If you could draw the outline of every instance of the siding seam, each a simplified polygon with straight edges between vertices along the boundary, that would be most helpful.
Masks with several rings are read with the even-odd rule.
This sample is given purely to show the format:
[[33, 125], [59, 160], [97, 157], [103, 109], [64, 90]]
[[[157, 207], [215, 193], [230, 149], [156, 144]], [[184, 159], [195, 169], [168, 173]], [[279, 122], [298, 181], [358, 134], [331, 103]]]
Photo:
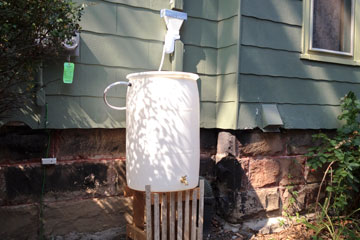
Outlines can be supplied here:
[[230, 100], [228, 101], [219, 101], [205, 100], [200, 100], [201, 103], [216, 103], [214, 104], [219, 103], [235, 103], [238, 101], [233, 101], [235, 100], [231, 101]]
[[[133, 71], [133, 70], [138, 72], [141, 71], [154, 71], [154, 69], [136, 68], [127, 67], [123, 66], [117, 66], [107, 65], [88, 63], [78, 62], [74, 61], [74, 63], [78, 65], [91, 66], [105, 67], [109, 68], [118, 69], [130, 70]], [[200, 76], [207, 76], [211, 77], [224, 76], [235, 74], [237, 73], [235, 72], [229, 72], [227, 73], [214, 74], [200, 73], [196, 73]]]
[[[86, 95], [78, 95], [62, 94], [54, 94], [48, 93], [50, 94], [45, 94], [45, 96], [50, 97], [70, 97], [79, 98], [83, 97], [90, 98], [98, 98], [102, 99], [104, 97], [102, 96]], [[125, 97], [108, 96], [106, 97], [108, 98], [125, 99], [127, 98]]]
[[[89, 30], [82, 30], [82, 33], [85, 33], [91, 35], [91, 34], [103, 37], [104, 36], [114, 37], [130, 39], [134, 39], [140, 41], [146, 42], [147, 43], [151, 42], [152, 43], [159, 43], [163, 44], [165, 42], [162, 40], [152, 39], [148, 39], [131, 36], [121, 35], [119, 35], [111, 33], [102, 33]], [[203, 45], [199, 45], [191, 43], [188, 43], [184, 42], [184, 45], [187, 46], [192, 46], [202, 48], [215, 49], [217, 50], [231, 47], [236, 45], [236, 43], [229, 45], [220, 47], [216, 47]], [[181, 40], [184, 41], [184, 39]]]
[[194, 19], [202, 20], [216, 23], [219, 23], [223, 21], [229, 20], [233, 18], [237, 17], [237, 15], [233, 15], [219, 20], [210, 19], [202, 18], [204, 17], [191, 16], [193, 15], [188, 15], [189, 18]]
[[327, 104], [309, 103], [298, 103], [280, 102], [270, 102], [272, 101], [267, 102], [261, 101], [262, 102], [256, 101], [239, 101], [240, 104], [270, 104], [285, 105], [289, 105], [298, 106], [296, 105], [303, 106], [330, 106], [337, 107], [342, 106], [339, 104]]
[[123, 69], [128, 70], [132, 70], [149, 71], [154, 71], [154, 69], [138, 68], [134, 68], [123, 66], [106, 65], [102, 64], [87, 63], [74, 61], [74, 63], [78, 65], [91, 66], [105, 67], [112, 68]]
[[[109, 0], [100, 0], [101, 2], [110, 4], [118, 6], [122, 6], [135, 9], [147, 10], [147, 11], [159, 14], [159, 18], [160, 16], [160, 9], [156, 9], [144, 7], [131, 5], [124, 3], [116, 2]], [[199, 17], [187, 14], [189, 18], [200, 19], [207, 21], [214, 22], [218, 23], [219, 22], [227, 20], [237, 16], [238, 15], [234, 15], [221, 19], [213, 19], [201, 17]], [[170, 6], [169, 7], [170, 9]]]
[[[282, 49], [267, 47], [252, 45], [245, 44], [241, 43], [242, 46], [254, 48], [265, 49], [277, 51], [287, 52], [292, 53], [296, 53], [301, 54], [301, 51], [297, 51]], [[299, 57], [300, 59], [300, 56]]]
[[159, 10], [145, 7], [131, 5], [124, 3], [118, 2], [114, 2], [110, 0], [100, 0], [100, 2], [112, 4], [118, 6], [122, 6], [130, 8], [137, 9], [147, 10], [155, 13], [159, 13], [160, 14]]
[[221, 50], [223, 49], [232, 47], [237, 45], [237, 43], [232, 44], [227, 46], [219, 47], [203, 46], [196, 45], [194, 44], [184, 43], [185, 47], [186, 46], [198, 47], [208, 49]]
[[157, 43], [161, 43], [165, 42], [160, 40], [154, 39], [146, 39], [132, 36], [120, 35], [112, 33], [105, 33], [97, 32], [89, 30], [84, 30], [84, 28], [81, 32], [81, 33], [85, 33], [90, 35], [91, 34], [96, 35], [101, 37], [104, 36], [109, 36], [123, 38], [131, 39], [135, 39], [140, 41], [149, 42]]
[[243, 14], [242, 17], [249, 18], [257, 19], [258, 20], [262, 21], [271, 22], [277, 24], [285, 25], [293, 27], [302, 28], [302, 25], [294, 24], [283, 22], [273, 20], [269, 19], [262, 18], [254, 16]]
[[247, 73], [243, 72], [245, 73], [240, 73], [240, 75], [253, 76], [262, 77], [279, 78], [295, 80], [312, 81], [316, 82], [337, 83], [352, 84], [356, 85], [360, 85], [360, 82], [343, 81], [337, 80], [318, 79], [314, 78], [305, 78], [289, 76], [277, 75], [267, 75], [261, 74]]

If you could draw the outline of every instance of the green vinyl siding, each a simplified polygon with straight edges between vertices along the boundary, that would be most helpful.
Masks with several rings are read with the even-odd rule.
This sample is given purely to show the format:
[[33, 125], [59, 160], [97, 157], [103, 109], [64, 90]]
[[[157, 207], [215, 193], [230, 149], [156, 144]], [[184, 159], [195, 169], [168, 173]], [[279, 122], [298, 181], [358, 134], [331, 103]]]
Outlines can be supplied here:
[[276, 23], [266, 20], [259, 19], [251, 17], [244, 16], [242, 20], [243, 20], [242, 38], [241, 42], [245, 45], [282, 50], [290, 51], [295, 52], [301, 52], [299, 51], [301, 44], [301, 27], [299, 26], [289, 25], [281, 23]]
[[242, 0], [242, 6], [241, 10], [242, 16], [249, 16], [254, 17], [260, 19], [269, 20], [273, 22], [278, 22], [287, 24], [292, 25], [300, 26], [301, 28], [302, 22], [302, 0], [265, 0], [267, 1], [259, 0]]
[[200, 104], [201, 114], [200, 126], [204, 128], [220, 128], [235, 129], [238, 103], [237, 97], [238, 63], [239, 23], [238, 13], [239, 7], [239, 1], [233, 0], [227, 2], [202, 0], [200, 1], [192, 1], [188, 0], [184, 2], [184, 11], [189, 14], [189, 19], [182, 29], [183, 34], [182, 39], [185, 45], [184, 60], [184, 71], [189, 72], [197, 72], [200, 76], [198, 83], [201, 102]]
[[197, 1], [191, 0], [184, 0], [184, 3], [183, 10], [189, 15], [187, 16], [215, 21], [219, 20], [218, 19], [218, 0], [195, 0]]
[[[286, 129], [331, 129], [339, 127], [340, 122], [337, 120], [336, 116], [340, 114], [340, 110], [338, 106], [318, 105], [303, 105], [281, 104], [277, 104], [277, 107], [280, 113], [283, 122]], [[237, 129], [253, 129], [257, 127], [261, 126], [261, 117], [260, 115], [261, 103], [241, 103], [239, 107], [239, 116]]]
[[360, 68], [356, 67], [343, 65], [309, 61], [300, 59], [300, 53], [269, 49], [262, 48], [254, 46], [242, 46], [241, 51], [242, 56], [241, 59], [241, 73], [261, 75], [277, 76], [301, 78], [313, 80], [321, 80], [345, 82], [351, 82], [360, 83]]
[[302, 26], [303, 2], [298, 0], [271, 0], [267, 1], [255, 0], [243, 0], [241, 11], [242, 18], [240, 59], [239, 64], [239, 113], [237, 125], [237, 129], [249, 129], [261, 127], [261, 104], [276, 104], [284, 124], [284, 128], [305, 129], [337, 128], [340, 123], [336, 118], [340, 111], [339, 104], [340, 100], [350, 89], [360, 95], [360, 67], [310, 61], [301, 59], [302, 43]]
[[328, 105], [339, 106], [339, 99], [342, 97], [351, 89], [358, 95], [360, 96], [360, 83], [356, 84], [331, 81], [323, 81], [304, 79], [280, 77], [249, 75], [243, 74], [241, 77], [240, 102], [256, 103], [260, 102], [269, 103], [308, 105]]
[[[201, 19], [190, 17], [185, 23], [183, 27], [182, 35], [181, 36], [181, 40], [188, 45], [192, 45], [211, 48], [217, 49], [217, 25], [218, 25], [216, 21], [210, 21], [205, 19]], [[165, 36], [163, 34], [159, 36]], [[186, 28], [185, 26], [186, 23]]]
[[[299, 0], [196, 0], [183, 0], [183, 10], [189, 14], [181, 29], [181, 38], [184, 52], [179, 52], [182, 44], [177, 44], [178, 59], [183, 59], [183, 70], [199, 74], [198, 84], [200, 97], [200, 126], [204, 128], [249, 129], [261, 127], [261, 104], [276, 104], [285, 128], [306, 129], [335, 128], [340, 124], [336, 117], [339, 113], [339, 99], [351, 90], [360, 95], [360, 67], [310, 61], [301, 59], [302, 41], [303, 1]], [[125, 112], [113, 110], [105, 106], [102, 97], [103, 91], [108, 84], [124, 79], [128, 73], [157, 70], [160, 62], [166, 27], [164, 21], [159, 15], [159, 9], [170, 8], [168, 0], [95, 0], [86, 2], [85, 14], [81, 23], [83, 30], [81, 34], [80, 56], [71, 58], [75, 65], [75, 74], [73, 84], [62, 84], [62, 67], [65, 59], [44, 62], [43, 80], [46, 85], [45, 92], [48, 105], [48, 128], [116, 128], [125, 127]], [[45, 123], [45, 106], [24, 106], [11, 120], [23, 121], [34, 128], [43, 128]], [[109, 92], [109, 102], [119, 106], [125, 105], [126, 87], [119, 87]], [[163, 70], [173, 70], [173, 65], [166, 55]]]
[[[46, 86], [45, 91], [48, 108], [48, 116], [45, 116], [45, 106], [31, 106], [24, 107], [11, 119], [7, 119], [3, 122], [15, 120], [23, 121], [33, 128], [42, 128], [47, 117], [49, 128], [106, 128], [125, 127], [125, 112], [110, 109], [104, 103], [102, 97], [104, 88], [115, 81], [124, 80], [127, 74], [135, 72], [157, 70], [160, 63], [166, 27], [164, 20], [160, 17], [159, 10], [165, 8], [171, 8], [168, 0], [93, 0], [87, 2], [81, 23], [82, 29], [80, 47], [80, 55], [71, 59], [75, 64], [75, 72], [73, 84], [62, 84], [62, 67], [66, 57], [44, 63], [43, 79]], [[205, 0], [193, 1], [187, 0], [183, 2], [184, 11], [188, 13], [188, 20], [184, 22], [181, 31], [181, 37], [184, 47], [183, 60], [183, 71], [198, 73], [200, 77], [198, 83], [201, 102], [201, 127], [217, 128], [219, 114], [223, 115], [231, 105], [237, 105], [236, 95], [238, 91], [229, 84], [237, 86], [236, 82], [238, 77], [236, 73], [238, 64], [236, 47], [238, 42], [238, 0], [229, 0], [225, 7], [217, 0]], [[109, 92], [109, 101], [115, 105], [125, 105], [126, 88], [118, 87]], [[163, 70], [172, 70], [171, 58], [166, 55]], [[223, 121], [222, 127], [234, 128], [236, 121]], [[236, 114], [229, 112], [232, 118], [236, 119]], [[176, 6], [183, 5], [177, 1]], [[226, 63], [218, 65], [219, 61]]]

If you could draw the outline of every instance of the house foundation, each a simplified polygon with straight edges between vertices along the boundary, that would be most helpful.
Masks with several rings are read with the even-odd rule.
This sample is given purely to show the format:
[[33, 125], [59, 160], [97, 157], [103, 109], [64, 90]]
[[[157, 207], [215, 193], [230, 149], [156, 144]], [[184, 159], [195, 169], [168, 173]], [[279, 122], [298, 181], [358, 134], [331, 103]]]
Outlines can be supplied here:
[[[89, 235], [114, 229], [113, 233], [120, 237], [125, 235], [125, 225], [131, 221], [131, 200], [124, 196], [125, 181], [125, 129], [77, 129], [55, 130], [32, 130], [24, 126], [19, 127], [2, 127], [0, 133], [0, 217], [0, 239], [24, 238], [35, 239], [40, 235], [51, 237], [69, 236], [76, 234]], [[216, 204], [215, 209], [218, 215], [231, 224], [241, 224], [245, 221], [281, 216], [285, 206], [288, 206], [293, 191], [297, 192], [295, 211], [307, 210], [315, 200], [319, 185], [322, 176], [320, 172], [313, 172], [307, 167], [305, 154], [308, 148], [314, 145], [311, 136], [317, 131], [305, 130], [285, 130], [278, 133], [264, 133], [259, 130], [247, 130], [227, 131], [216, 129], [201, 129], [201, 160], [200, 174], [210, 183]], [[43, 167], [40, 159], [46, 155], [57, 158], [57, 165]]]

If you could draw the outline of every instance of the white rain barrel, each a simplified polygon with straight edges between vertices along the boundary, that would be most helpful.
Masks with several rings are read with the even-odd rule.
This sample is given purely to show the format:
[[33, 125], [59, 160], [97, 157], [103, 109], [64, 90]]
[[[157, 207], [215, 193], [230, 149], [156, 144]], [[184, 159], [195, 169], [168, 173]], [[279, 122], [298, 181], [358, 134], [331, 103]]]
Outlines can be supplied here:
[[143, 72], [130, 74], [126, 77], [131, 85], [127, 88], [126, 107], [126, 177], [128, 186], [132, 189], [145, 192], [145, 185], [151, 185], [152, 192], [162, 192], [179, 191], [193, 188], [197, 186], [199, 178], [200, 146], [199, 131], [199, 95], [196, 81], [199, 77], [195, 74], [182, 72]]

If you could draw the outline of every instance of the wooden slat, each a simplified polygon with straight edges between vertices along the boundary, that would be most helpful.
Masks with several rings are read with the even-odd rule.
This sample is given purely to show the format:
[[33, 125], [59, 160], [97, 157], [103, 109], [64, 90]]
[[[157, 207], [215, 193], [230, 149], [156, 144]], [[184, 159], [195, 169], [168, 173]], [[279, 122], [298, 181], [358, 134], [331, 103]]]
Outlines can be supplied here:
[[[191, 240], [196, 240], [196, 213], [197, 202], [196, 200], [192, 200], [192, 209], [191, 226]], [[198, 189], [194, 189], [193, 194], [193, 199], [197, 198], [196, 197], [196, 196]]]
[[167, 238], [167, 220], [168, 216], [167, 205], [167, 194], [165, 193], [163, 193], [162, 196], [161, 210], [162, 216], [162, 235], [161, 239], [164, 240], [168, 239]]
[[198, 220], [198, 233], [197, 231], [198, 236], [197, 238], [198, 240], [202, 240], [203, 238], [203, 224], [204, 218], [203, 220], [204, 204], [204, 179], [200, 180], [200, 194], [199, 203]]
[[128, 186], [125, 186], [123, 190], [124, 197], [129, 197], [133, 196], [134, 192], [134, 190], [129, 188]]
[[144, 229], [144, 223], [145, 201], [145, 197], [144, 192], [140, 191], [133, 191], [133, 222], [135, 226], [141, 229]]
[[177, 240], [182, 240], [183, 238], [183, 220], [182, 209], [183, 211], [182, 204], [182, 192], [178, 192], [177, 201]]
[[172, 240], [175, 240], [175, 194], [176, 193], [172, 192], [170, 194], [170, 238], [168, 239]]
[[[127, 236], [134, 239], [163, 240], [167, 239], [174, 240], [194, 240], [203, 238], [203, 230], [204, 192], [204, 183], [202, 179], [200, 182], [200, 187], [191, 190], [167, 193], [151, 193], [151, 186], [146, 186], [145, 189], [146, 222], [146, 232], [142, 230], [134, 225], [127, 226]], [[152, 211], [152, 201], [154, 206]], [[198, 205], [200, 209], [196, 209]]]
[[[170, 197], [171, 192], [166, 192], [165, 194], [167, 195], [168, 201], [169, 203]], [[195, 195], [195, 199], [199, 199], [200, 195], [200, 193], [198, 190], [196, 197]], [[182, 201], [185, 201], [185, 195], [185, 191], [181, 191], [184, 192], [182, 195]], [[154, 204], [154, 200], [153, 193], [151, 198], [152, 204]], [[191, 201], [193, 196], [191, 195], [193, 194], [190, 194], [189, 201]], [[151, 192], [154, 193], [162, 193], [160, 192]], [[194, 189], [200, 189], [198, 187]], [[192, 191], [193, 189], [189, 190]]]
[[146, 240], [146, 235], [143, 229], [141, 229], [133, 225], [128, 224], [126, 230], [127, 239], [138, 240]]
[[185, 193], [185, 205], [184, 228], [184, 240], [189, 240], [189, 220], [190, 218], [189, 209], [190, 211], [189, 207], [190, 191], [191, 190], [187, 190]]
[[152, 238], [152, 225], [151, 214], [151, 189], [150, 185], [146, 185], [145, 187], [146, 193], [146, 230], [147, 240], [151, 240]]
[[159, 195], [158, 193], [154, 193], [154, 240], [160, 240], [160, 226], [159, 205]]

